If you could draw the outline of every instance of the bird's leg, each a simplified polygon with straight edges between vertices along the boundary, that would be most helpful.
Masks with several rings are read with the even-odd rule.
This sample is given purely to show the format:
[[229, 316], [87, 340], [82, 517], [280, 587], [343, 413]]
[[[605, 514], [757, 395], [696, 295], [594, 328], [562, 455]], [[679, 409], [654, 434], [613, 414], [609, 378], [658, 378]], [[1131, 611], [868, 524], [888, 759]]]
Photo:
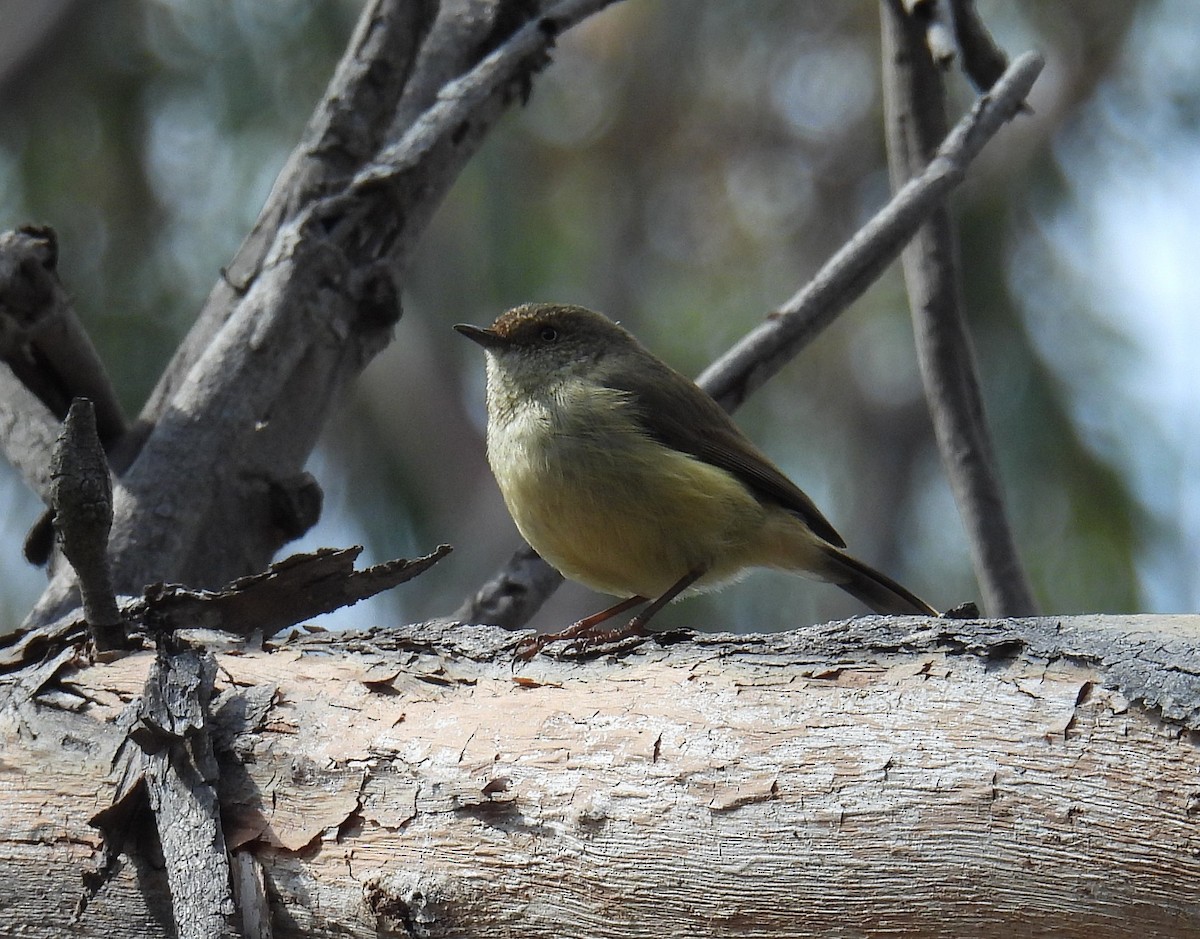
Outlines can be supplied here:
[[[578, 652], [613, 643], [634, 636], [643, 635], [647, 624], [657, 613], [691, 585], [705, 573], [704, 567], [691, 570], [628, 622], [625, 626], [606, 630], [591, 629], [573, 637], [575, 641], [571, 647], [572, 651]], [[608, 615], [615, 615], [618, 610], [613, 608]]]
[[647, 597], [633, 596], [576, 622], [560, 632], [530, 637], [522, 640], [516, 647], [515, 658], [519, 661], [527, 661], [535, 656], [547, 645], [556, 641], [571, 639], [584, 639], [601, 623], [642, 603], [647, 602]]

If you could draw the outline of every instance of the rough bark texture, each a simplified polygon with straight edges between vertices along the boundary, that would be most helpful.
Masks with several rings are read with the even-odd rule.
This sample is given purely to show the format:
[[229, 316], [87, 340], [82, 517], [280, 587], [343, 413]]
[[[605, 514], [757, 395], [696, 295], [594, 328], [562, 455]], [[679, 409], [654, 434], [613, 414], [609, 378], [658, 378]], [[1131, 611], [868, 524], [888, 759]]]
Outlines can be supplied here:
[[[141, 701], [138, 725], [130, 736], [132, 742], [140, 742], [147, 752], [131, 746], [125, 750], [126, 757], [144, 774], [144, 786], [164, 860], [177, 931], [181, 939], [205, 939], [237, 935], [232, 926], [234, 911], [229, 863], [220, 816], [220, 805], [215, 785], [219, 772], [209, 727], [209, 707], [217, 669], [213, 655], [187, 648], [169, 652], [160, 650], [150, 672]], [[131, 770], [125, 765], [122, 776], [128, 778]]]
[[[343, 549], [323, 548], [313, 552], [293, 555], [271, 565], [266, 571], [231, 582], [219, 591], [195, 591], [175, 585], [149, 584], [140, 598], [121, 598], [120, 615], [133, 645], [154, 634], [168, 634], [180, 630], [218, 631], [227, 641], [237, 642], [238, 637], [264, 639], [301, 622], [381, 593], [422, 574], [452, 550], [445, 544], [426, 556], [415, 559], [394, 559], [357, 571], [353, 563], [362, 551], [361, 545]], [[82, 640], [87, 625], [79, 610], [43, 627], [19, 629], [0, 641], [0, 673], [9, 672], [45, 659], [64, 647]]]
[[[301, 141], [281, 174], [260, 218], [134, 424], [111, 456], [117, 476], [110, 548], [116, 591], [132, 595], [156, 580], [209, 589], [260, 570], [282, 545], [296, 536], [298, 518], [279, 518], [280, 489], [288, 490], [307, 460], [332, 404], [368, 361], [390, 341], [410, 252], [450, 184], [509, 105], [524, 98], [559, 34], [614, 0], [564, 0], [548, 5], [492, 0], [373, 0], [365, 6], [351, 43]], [[57, 573], [25, 624], [45, 626], [77, 605], [74, 574], [65, 569]]]
[[[666, 636], [616, 660], [565, 662], [542, 658], [513, 671], [511, 632], [443, 624], [361, 634], [304, 636], [269, 653], [221, 654], [211, 722], [227, 848], [260, 862], [273, 935], [534, 936], [854, 935], [859, 936], [1195, 936], [1200, 929], [1200, 835], [1195, 824], [1200, 805], [1200, 617], [1126, 617], [969, 621], [867, 617], [770, 637]], [[148, 653], [83, 668], [66, 656], [0, 680], [0, 869], [0, 909], [29, 936], [61, 936], [80, 907], [71, 935], [166, 935], [161, 864], [136, 816], [125, 821], [127, 854], [108, 862], [90, 818], [109, 809], [122, 783], [113, 762], [154, 656]]]

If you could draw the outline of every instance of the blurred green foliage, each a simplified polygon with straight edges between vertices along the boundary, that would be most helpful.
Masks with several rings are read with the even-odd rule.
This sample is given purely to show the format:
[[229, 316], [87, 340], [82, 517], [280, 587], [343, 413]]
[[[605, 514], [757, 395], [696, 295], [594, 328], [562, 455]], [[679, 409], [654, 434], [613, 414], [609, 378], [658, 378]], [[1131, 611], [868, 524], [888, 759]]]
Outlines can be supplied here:
[[[509, 305], [539, 298], [585, 303], [620, 319], [680, 370], [694, 374], [789, 295], [887, 198], [879, 95], [878, 10], [874, 2], [627, 0], [565, 37], [526, 108], [508, 115], [461, 177], [427, 233], [410, 273], [396, 344], [371, 365], [313, 464], [328, 493], [326, 520], [303, 544], [365, 540], [377, 560], [455, 541], [458, 554], [368, 615], [409, 619], [449, 613], [517, 544], [485, 469], [480, 441], [482, 361], [448, 329], [454, 321], [485, 323]], [[24, 60], [0, 72], [0, 225], [47, 222], [62, 236], [62, 273], [131, 413], [136, 411], [256, 213], [334, 67], [358, 9], [346, 0], [111, 0], [103, 4], [77, 2]], [[1012, 260], [1034, 217], [1071, 200], [1053, 146], [1117, 69], [1130, 24], [1147, 6], [1117, 1], [1051, 5], [980, 3], [1008, 50], [1038, 46], [1052, 63], [1039, 84], [1036, 112], [999, 136], [954, 204], [961, 222], [964, 290], [1016, 527], [1040, 600], [1050, 612], [1139, 609], [1139, 559], [1170, 549], [1174, 532], [1148, 518], [1120, 464], [1079, 427], [1072, 386], [1031, 339]], [[967, 551], [923, 412], [902, 283], [894, 270], [745, 409], [738, 421], [822, 506], [858, 554], [944, 607], [976, 596]], [[674, 607], [662, 622], [771, 629], [859, 611], [834, 590], [758, 573], [753, 584]], [[37, 508], [12, 499], [0, 577], [14, 584], [4, 616], [20, 617], [37, 587], [15, 571], [19, 530]], [[1111, 333], [1090, 378], [1090, 393], [1124, 407], [1105, 363], [1130, 352], [1121, 334]], [[541, 622], [554, 623], [595, 603], [570, 595], [547, 609]], [[963, 80], [947, 76], [955, 116], [971, 99]], [[1063, 294], [1070, 316], [1097, 320], [1085, 299]]]

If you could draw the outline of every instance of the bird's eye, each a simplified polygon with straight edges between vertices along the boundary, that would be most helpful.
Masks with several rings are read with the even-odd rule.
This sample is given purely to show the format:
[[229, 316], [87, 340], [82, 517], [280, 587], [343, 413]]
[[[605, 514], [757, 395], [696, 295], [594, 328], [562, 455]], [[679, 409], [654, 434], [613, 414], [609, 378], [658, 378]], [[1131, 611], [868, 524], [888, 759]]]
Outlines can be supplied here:
[[555, 327], [546, 325], [542, 327], [539, 332], [539, 337], [541, 341], [548, 344], [556, 342], [559, 337], [559, 332]]

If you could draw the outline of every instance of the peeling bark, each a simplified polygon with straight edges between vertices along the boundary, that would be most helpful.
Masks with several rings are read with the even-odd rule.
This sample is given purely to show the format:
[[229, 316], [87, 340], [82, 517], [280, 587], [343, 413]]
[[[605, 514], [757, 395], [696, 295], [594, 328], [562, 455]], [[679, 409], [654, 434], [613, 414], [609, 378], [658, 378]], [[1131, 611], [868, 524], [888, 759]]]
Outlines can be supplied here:
[[[826, 933], [833, 927], [861, 936], [1192, 936], [1200, 929], [1200, 837], [1194, 820], [1200, 809], [1200, 617], [1084, 617], [997, 621], [955, 621], [866, 617], [785, 634], [752, 637], [666, 635], [617, 659], [580, 663], [541, 658], [513, 671], [512, 632], [447, 624], [295, 638], [268, 652], [221, 654], [210, 728], [221, 773], [218, 790], [228, 849], [260, 864], [272, 935], [425, 936], [680, 936], [733, 931], [748, 937]], [[139, 695], [154, 656], [140, 654], [90, 667], [66, 659], [29, 682], [18, 673], [2, 679], [4, 753], [0, 765], [0, 864], [14, 875], [0, 882], [0, 903], [31, 937], [60, 935], [81, 893], [80, 872], [101, 863], [101, 838], [87, 820], [111, 803], [120, 784], [112, 761], [127, 705]], [[91, 896], [73, 934], [171, 934], [145, 905], [154, 866], [130, 847], [117, 870]]]
[[[154, 584], [147, 586], [141, 599], [126, 598], [120, 614], [131, 631], [165, 634], [178, 630], [199, 629], [222, 632], [234, 637], [268, 638], [288, 627], [389, 590], [425, 572], [452, 550], [443, 544], [429, 554], [415, 559], [393, 559], [356, 572], [353, 565], [362, 550], [361, 546], [341, 549], [327, 548], [290, 556], [269, 566], [265, 571], [236, 580], [217, 591], [193, 590], [177, 585]], [[0, 671], [16, 668], [52, 654], [81, 639], [87, 623], [78, 611], [45, 626], [21, 629], [0, 640]]]
[[[168, 880], [174, 919], [180, 939], [236, 936], [233, 927], [234, 908], [229, 866], [216, 786], [219, 771], [209, 730], [208, 711], [217, 669], [213, 655], [194, 648], [158, 652], [145, 686], [137, 724], [129, 735], [145, 752], [127, 749], [128, 759], [141, 766], [148, 803], [154, 817]], [[163, 639], [164, 647], [175, 646], [173, 640]]]

